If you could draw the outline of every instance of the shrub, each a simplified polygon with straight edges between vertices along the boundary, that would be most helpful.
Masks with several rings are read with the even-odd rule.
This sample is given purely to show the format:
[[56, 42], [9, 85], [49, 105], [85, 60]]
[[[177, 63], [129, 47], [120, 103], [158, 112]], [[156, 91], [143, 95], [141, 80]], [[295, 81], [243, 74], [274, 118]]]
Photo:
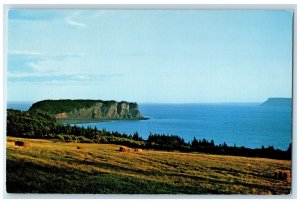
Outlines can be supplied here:
[[92, 143], [94, 142], [90, 139], [83, 136], [77, 136], [75, 137], [76, 141], [76, 142], [85, 143]]

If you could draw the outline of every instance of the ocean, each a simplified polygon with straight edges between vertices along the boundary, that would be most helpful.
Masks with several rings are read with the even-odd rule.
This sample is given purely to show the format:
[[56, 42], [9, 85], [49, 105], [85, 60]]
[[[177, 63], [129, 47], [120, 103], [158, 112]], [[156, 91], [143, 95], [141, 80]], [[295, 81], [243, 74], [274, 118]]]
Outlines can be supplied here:
[[[251, 104], [140, 104], [139, 109], [143, 116], [149, 118], [148, 120], [126, 121], [112, 121], [83, 124], [78, 124], [78, 126], [89, 126], [128, 134], [132, 134], [137, 131], [139, 135], [146, 139], [150, 133], [168, 134], [177, 135], [183, 138], [187, 142], [194, 139], [192, 138], [212, 140], [217, 144], [225, 143], [229, 145], [243, 146], [251, 148], [260, 148], [263, 144], [265, 147], [270, 146], [284, 150], [287, 149], [292, 139], [292, 109], [286, 106], [278, 107], [265, 107], [253, 103]], [[27, 110], [31, 106], [31, 102], [20, 102], [14, 103], [8, 102], [8, 108]]]

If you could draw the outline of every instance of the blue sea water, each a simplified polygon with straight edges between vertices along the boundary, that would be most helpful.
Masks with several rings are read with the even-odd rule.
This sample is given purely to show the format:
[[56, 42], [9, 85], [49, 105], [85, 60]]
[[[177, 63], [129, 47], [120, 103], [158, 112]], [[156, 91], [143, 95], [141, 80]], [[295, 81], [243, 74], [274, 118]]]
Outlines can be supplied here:
[[7, 102], [7, 109], [14, 109], [23, 111], [27, 111], [31, 106], [34, 102]]
[[[198, 139], [204, 139], [213, 140], [217, 145], [225, 142], [229, 145], [243, 146], [253, 148], [270, 145], [283, 150], [287, 150], [292, 138], [292, 122], [291, 117], [292, 109], [286, 106], [280, 107], [264, 107], [257, 104], [140, 104], [139, 108], [142, 114], [150, 120], [126, 121], [112, 121], [95, 123], [81, 124], [78, 126], [95, 126], [99, 129], [105, 129], [111, 131], [117, 131], [123, 133], [132, 134], [136, 131], [144, 138], [148, 137], [149, 133], [160, 133], [178, 135], [184, 138], [185, 142], [190, 141], [195, 137]], [[18, 105], [9, 104], [10, 108], [17, 108]], [[26, 110], [24, 104], [19, 107]]]

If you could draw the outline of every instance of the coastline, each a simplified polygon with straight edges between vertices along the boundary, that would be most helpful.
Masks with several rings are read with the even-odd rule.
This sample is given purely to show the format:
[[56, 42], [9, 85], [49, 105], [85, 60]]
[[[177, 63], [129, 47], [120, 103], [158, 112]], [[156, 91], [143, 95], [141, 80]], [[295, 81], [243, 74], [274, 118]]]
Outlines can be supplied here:
[[81, 124], [98, 123], [106, 122], [117, 121], [135, 121], [144, 120], [148, 120], [151, 118], [146, 118], [142, 117], [144, 118], [134, 119], [101, 119], [85, 118], [69, 118], [61, 119], [57, 119], [58, 121], [64, 124], [68, 124], [72, 125]]

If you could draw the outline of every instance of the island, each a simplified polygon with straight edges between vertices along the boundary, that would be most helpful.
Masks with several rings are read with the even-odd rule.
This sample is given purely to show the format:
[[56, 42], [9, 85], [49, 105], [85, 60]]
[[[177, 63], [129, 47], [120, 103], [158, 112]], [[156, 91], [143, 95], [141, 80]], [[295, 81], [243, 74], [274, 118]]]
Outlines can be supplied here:
[[46, 113], [53, 116], [57, 119], [65, 121], [71, 121], [71, 123], [86, 122], [98, 120], [140, 120], [145, 119], [141, 114], [138, 108], [138, 104], [134, 102], [129, 102], [123, 101], [119, 102], [112, 100], [107, 101], [101, 100], [80, 100], [62, 99], [60, 100], [45, 100], [37, 102], [32, 105], [29, 110], [31, 112], [35, 111], [40, 112]]
[[268, 107], [292, 107], [292, 99], [290, 98], [268, 98], [266, 101], [261, 104], [261, 106]]

